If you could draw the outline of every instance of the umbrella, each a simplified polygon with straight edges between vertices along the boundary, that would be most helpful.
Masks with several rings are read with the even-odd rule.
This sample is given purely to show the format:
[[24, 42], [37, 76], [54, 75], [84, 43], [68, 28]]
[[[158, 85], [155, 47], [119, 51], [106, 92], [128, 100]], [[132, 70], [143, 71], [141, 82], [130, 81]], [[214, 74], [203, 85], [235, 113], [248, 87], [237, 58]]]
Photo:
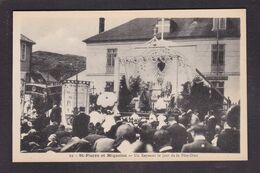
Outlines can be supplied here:
[[102, 93], [102, 94], [98, 96], [97, 103], [97, 105], [99, 105], [103, 107], [104, 108], [111, 106], [113, 106], [117, 100], [117, 97], [115, 93], [111, 92], [106, 92]]

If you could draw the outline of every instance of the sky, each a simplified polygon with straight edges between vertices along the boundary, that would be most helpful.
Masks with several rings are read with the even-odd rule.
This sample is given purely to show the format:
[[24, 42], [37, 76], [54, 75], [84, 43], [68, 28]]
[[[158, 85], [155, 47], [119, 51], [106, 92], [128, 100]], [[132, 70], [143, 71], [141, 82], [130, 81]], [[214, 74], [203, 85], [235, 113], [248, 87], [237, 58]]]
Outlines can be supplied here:
[[91, 17], [87, 15], [61, 15], [51, 14], [48, 12], [43, 12], [40, 14], [34, 14], [20, 15], [20, 27], [21, 34], [23, 34], [32, 40], [37, 43], [33, 47], [33, 52], [38, 50], [45, 51], [53, 52], [63, 54], [73, 54], [87, 57], [86, 52], [86, 44], [81, 41], [97, 34], [99, 30], [99, 17], [105, 17], [105, 31], [131, 20], [134, 17], [111, 17], [99, 16]]

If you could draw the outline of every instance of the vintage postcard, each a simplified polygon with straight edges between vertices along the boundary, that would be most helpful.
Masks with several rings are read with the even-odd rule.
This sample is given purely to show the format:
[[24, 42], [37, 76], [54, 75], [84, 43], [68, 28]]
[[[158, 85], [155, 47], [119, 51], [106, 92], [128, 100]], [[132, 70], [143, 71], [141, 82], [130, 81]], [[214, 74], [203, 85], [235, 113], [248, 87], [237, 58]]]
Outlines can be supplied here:
[[201, 161], [248, 160], [247, 145], [247, 120], [246, 25], [246, 10], [242, 9], [210, 10], [155, 10], [123, 11], [13, 11], [13, 162], [104, 162]]

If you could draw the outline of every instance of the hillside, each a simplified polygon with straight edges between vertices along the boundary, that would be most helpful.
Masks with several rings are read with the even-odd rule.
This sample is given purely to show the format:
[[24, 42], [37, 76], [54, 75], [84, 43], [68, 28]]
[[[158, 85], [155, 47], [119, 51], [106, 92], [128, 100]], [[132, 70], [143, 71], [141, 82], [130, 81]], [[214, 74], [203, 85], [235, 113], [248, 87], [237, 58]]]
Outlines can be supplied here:
[[61, 54], [43, 51], [37, 51], [32, 53], [32, 71], [36, 71], [49, 72], [53, 77], [59, 81], [66, 79], [86, 69], [86, 57], [74, 55], [67, 54], [63, 55]]

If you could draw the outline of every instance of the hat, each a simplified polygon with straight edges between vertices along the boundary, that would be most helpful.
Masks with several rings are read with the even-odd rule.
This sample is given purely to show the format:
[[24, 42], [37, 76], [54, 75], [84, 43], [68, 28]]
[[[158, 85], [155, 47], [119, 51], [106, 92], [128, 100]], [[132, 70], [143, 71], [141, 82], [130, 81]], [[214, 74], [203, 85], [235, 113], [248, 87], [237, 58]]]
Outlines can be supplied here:
[[203, 82], [203, 80], [200, 76], [196, 76], [193, 80], [194, 83], [199, 84]]
[[227, 113], [227, 117], [226, 118], [227, 120], [227, 124], [231, 127], [239, 128], [240, 124], [240, 107], [239, 105], [235, 105], [231, 107], [230, 107]]
[[79, 111], [85, 112], [85, 107], [81, 107], [80, 106]]

